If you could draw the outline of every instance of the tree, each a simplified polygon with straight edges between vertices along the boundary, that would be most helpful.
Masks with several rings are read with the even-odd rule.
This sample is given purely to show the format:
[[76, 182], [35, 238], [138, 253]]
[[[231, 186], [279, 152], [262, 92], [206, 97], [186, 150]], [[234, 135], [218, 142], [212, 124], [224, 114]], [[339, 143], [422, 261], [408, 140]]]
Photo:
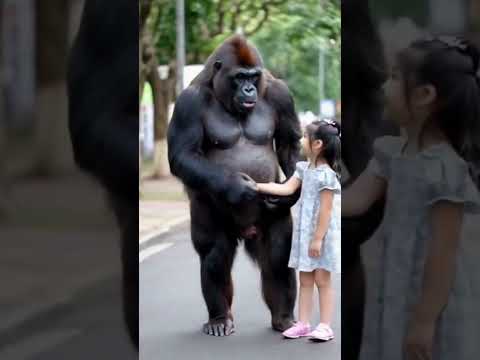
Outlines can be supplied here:
[[166, 79], [161, 79], [158, 71], [159, 64], [153, 42], [153, 33], [150, 24], [152, 20], [152, 10], [155, 3], [159, 7], [159, 1], [145, 0], [140, 0], [140, 12], [139, 57], [140, 61], [139, 78], [139, 88], [140, 100], [143, 93], [145, 81], [151, 85], [154, 103], [154, 119], [155, 129], [154, 133], [155, 141], [155, 176], [160, 177], [168, 174], [167, 164], [164, 160], [166, 157], [166, 143], [165, 143], [168, 121], [168, 107], [173, 98], [173, 91], [174, 77], [172, 72], [170, 77]]
[[[340, 5], [338, 0], [306, 0], [299, 2], [280, 0], [190, 0], [185, 2], [186, 28], [186, 64], [196, 64], [203, 63], [213, 50], [228, 37], [240, 30], [257, 45], [266, 60], [266, 65], [273, 73], [287, 81], [292, 89], [299, 110], [318, 110], [318, 63], [319, 45], [322, 43], [329, 48], [327, 82], [327, 97], [338, 99], [340, 95]], [[142, 62], [140, 76], [141, 90], [144, 81], [148, 81], [146, 73], [160, 64], [169, 66], [169, 78], [158, 82], [158, 87], [152, 84], [153, 93], [159, 104], [155, 117], [155, 136], [158, 141], [163, 139], [168, 119], [168, 104], [174, 101], [175, 91], [175, 19], [176, 12], [175, 1], [167, 0], [140, 0], [140, 6], [142, 27]]]
[[256, 34], [252, 39], [257, 45], [265, 58], [267, 67], [277, 76], [285, 80], [293, 93], [298, 111], [310, 110], [315, 112], [318, 108], [319, 98], [318, 66], [320, 45], [327, 50], [326, 65], [326, 97], [333, 99], [340, 99], [340, 85], [341, 81], [340, 70], [341, 22], [338, 2], [332, 1], [307, 0], [302, 2], [287, 4], [282, 13], [272, 18], [267, 29]]
[[[225, 38], [242, 29], [245, 35], [255, 42], [266, 60], [269, 69], [292, 84], [295, 97], [301, 109], [318, 109], [318, 97], [313, 89], [318, 89], [318, 65], [319, 45], [323, 42], [329, 49], [327, 60], [328, 69], [326, 94], [331, 98], [340, 99], [340, 33], [341, 25], [339, 0], [306, 0], [301, 2], [252, 0], [211, 0], [195, 1], [186, 1], [187, 39], [187, 64], [203, 63], [207, 57]], [[173, 1], [153, 0], [156, 6], [152, 7], [152, 16], [150, 25], [154, 34], [154, 42], [160, 64], [168, 64], [175, 53], [175, 5]]]

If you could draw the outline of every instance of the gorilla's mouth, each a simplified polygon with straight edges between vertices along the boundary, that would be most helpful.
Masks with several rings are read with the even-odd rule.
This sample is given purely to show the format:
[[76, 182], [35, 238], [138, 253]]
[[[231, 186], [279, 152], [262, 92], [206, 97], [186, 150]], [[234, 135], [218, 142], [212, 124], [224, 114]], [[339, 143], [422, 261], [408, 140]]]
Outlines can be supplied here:
[[255, 107], [256, 103], [255, 101], [244, 101], [242, 104], [242, 106], [248, 109], [250, 109], [254, 107]]

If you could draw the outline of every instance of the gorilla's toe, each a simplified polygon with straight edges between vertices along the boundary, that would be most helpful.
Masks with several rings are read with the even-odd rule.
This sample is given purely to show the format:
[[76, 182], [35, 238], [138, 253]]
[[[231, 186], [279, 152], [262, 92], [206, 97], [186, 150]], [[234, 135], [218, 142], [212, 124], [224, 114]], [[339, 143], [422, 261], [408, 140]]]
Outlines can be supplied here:
[[225, 320], [213, 320], [208, 322], [203, 325], [203, 332], [208, 335], [213, 336], [218, 336], [222, 337], [224, 336], [228, 336], [234, 333], [235, 329], [233, 321], [230, 318]]
[[272, 329], [276, 331], [282, 332], [286, 330], [292, 326], [294, 325], [293, 317], [288, 316], [288, 317], [273, 318], [272, 321]]

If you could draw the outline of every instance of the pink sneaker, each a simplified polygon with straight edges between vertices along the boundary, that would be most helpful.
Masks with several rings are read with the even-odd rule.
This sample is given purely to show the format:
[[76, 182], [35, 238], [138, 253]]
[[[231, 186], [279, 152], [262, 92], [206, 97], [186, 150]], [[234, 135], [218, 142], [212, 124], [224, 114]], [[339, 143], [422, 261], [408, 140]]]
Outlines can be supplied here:
[[282, 333], [285, 338], [294, 339], [296, 339], [302, 337], [309, 336], [310, 332], [310, 326], [309, 324], [305, 324], [299, 321], [294, 325]]
[[320, 323], [315, 330], [310, 333], [309, 336], [309, 340], [316, 342], [325, 342], [334, 339], [334, 335], [333, 331], [329, 325], [328, 324]]

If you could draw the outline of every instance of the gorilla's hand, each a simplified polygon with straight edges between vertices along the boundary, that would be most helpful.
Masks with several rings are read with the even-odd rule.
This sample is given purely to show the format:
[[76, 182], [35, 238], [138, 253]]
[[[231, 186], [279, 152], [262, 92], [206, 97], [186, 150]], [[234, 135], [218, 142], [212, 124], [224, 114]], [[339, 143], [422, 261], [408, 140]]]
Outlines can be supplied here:
[[233, 175], [233, 176], [226, 191], [226, 199], [229, 204], [236, 205], [245, 201], [250, 201], [258, 197], [257, 187], [255, 181], [247, 175], [243, 173], [237, 173]]
[[301, 190], [300, 187], [294, 194], [286, 196], [281, 196], [266, 194], [262, 197], [266, 208], [271, 211], [289, 211], [291, 207], [295, 205], [300, 196]]
[[245, 173], [240, 172], [238, 174], [240, 177], [242, 181], [243, 181], [252, 188], [256, 191], [258, 191], [258, 187], [256, 182], [250, 176]]

